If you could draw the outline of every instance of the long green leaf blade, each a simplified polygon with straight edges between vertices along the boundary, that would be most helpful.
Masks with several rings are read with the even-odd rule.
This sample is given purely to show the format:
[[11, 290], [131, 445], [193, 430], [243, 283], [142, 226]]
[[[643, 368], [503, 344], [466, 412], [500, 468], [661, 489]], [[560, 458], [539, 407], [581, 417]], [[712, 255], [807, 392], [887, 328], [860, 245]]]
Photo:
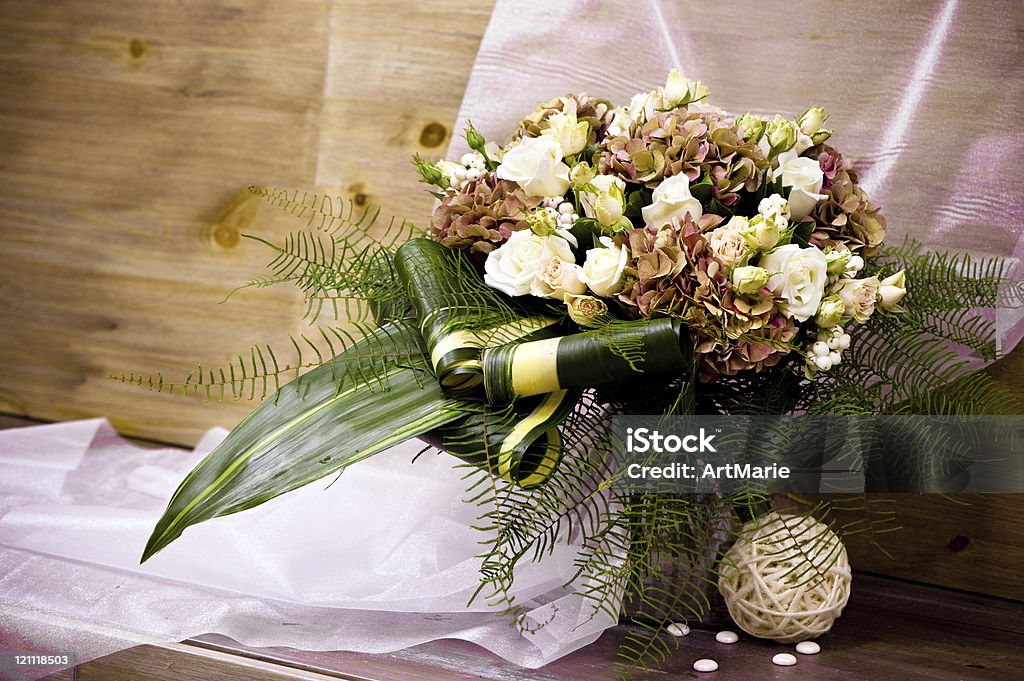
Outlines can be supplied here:
[[395, 323], [375, 331], [327, 363], [295, 379], [244, 419], [182, 482], [154, 530], [142, 557], [143, 562], [181, 535], [186, 528], [198, 522], [248, 509], [360, 461], [393, 445], [450, 422], [466, 414], [466, 402], [445, 396], [431, 374], [418, 332], [411, 324]]

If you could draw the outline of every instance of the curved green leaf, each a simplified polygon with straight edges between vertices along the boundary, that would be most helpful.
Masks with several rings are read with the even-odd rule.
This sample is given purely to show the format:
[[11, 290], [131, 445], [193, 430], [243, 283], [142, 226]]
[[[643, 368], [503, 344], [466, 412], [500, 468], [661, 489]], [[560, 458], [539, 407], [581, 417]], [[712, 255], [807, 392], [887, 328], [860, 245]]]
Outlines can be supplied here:
[[248, 509], [348, 466], [403, 441], [450, 422], [472, 410], [473, 404], [445, 396], [431, 373], [418, 330], [410, 323], [393, 323], [376, 330], [327, 363], [297, 378], [250, 414], [183, 480], [151, 535], [143, 554], [143, 562], [181, 535], [183, 530], [198, 522]]

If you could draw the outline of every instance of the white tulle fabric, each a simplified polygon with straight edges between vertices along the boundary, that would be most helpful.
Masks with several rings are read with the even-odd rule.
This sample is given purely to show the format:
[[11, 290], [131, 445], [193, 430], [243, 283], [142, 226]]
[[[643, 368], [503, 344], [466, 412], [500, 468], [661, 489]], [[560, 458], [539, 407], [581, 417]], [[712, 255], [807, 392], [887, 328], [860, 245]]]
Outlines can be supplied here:
[[542, 563], [525, 565], [516, 580], [516, 600], [527, 605], [534, 624], [545, 623], [536, 633], [522, 637], [481, 600], [466, 606], [479, 581], [480, 532], [471, 528], [479, 508], [462, 502], [466, 485], [447, 455], [424, 455], [411, 462], [422, 446], [415, 441], [396, 447], [343, 473], [333, 484], [316, 483], [251, 510], [197, 525], [142, 567], [138, 563], [146, 538], [180, 480], [226, 433], [212, 430], [194, 451], [141, 449], [122, 440], [103, 419], [0, 431], [0, 627], [4, 650], [74, 653], [80, 662], [143, 642], [175, 641], [206, 633], [219, 633], [251, 646], [286, 646], [309, 650], [391, 651], [445, 637], [472, 641], [517, 664], [536, 668], [596, 639], [611, 623], [561, 587], [573, 574], [574, 549], [567, 541]]

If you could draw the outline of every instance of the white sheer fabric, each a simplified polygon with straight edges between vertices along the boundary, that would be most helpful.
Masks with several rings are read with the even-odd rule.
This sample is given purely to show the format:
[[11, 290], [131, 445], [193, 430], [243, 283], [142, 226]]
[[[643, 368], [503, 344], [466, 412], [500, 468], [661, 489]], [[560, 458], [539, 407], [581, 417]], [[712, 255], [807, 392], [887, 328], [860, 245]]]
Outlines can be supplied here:
[[582, 600], [561, 588], [573, 573], [574, 548], [566, 542], [542, 563], [526, 565], [517, 575], [515, 593], [535, 624], [545, 622], [535, 635], [521, 636], [481, 600], [466, 605], [479, 583], [480, 532], [471, 528], [480, 509], [461, 501], [466, 486], [448, 456], [425, 455], [410, 463], [422, 446], [414, 440], [348, 470], [333, 483], [315, 483], [249, 511], [197, 525], [142, 567], [137, 563], [149, 533], [181, 478], [226, 433], [212, 430], [190, 456], [178, 450], [145, 450], [122, 441], [103, 419], [0, 431], [0, 629], [4, 650], [45, 653], [70, 652], [82, 661], [143, 642], [180, 640], [205, 633], [220, 633], [252, 646], [286, 646], [310, 650], [392, 651], [443, 637], [473, 641], [520, 665], [537, 667], [596, 639], [611, 622], [603, 615], [592, 619]]

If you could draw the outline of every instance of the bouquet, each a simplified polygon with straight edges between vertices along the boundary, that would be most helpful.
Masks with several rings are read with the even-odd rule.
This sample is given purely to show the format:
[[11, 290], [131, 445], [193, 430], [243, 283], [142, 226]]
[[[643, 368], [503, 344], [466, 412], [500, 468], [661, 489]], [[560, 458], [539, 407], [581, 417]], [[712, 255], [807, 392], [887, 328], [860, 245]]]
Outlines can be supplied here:
[[[282, 245], [264, 241], [274, 252], [268, 274], [248, 285], [295, 284], [303, 291], [313, 332], [292, 340], [292, 358], [258, 344], [223, 369], [200, 368], [179, 384], [158, 375], [125, 375], [119, 379], [154, 389], [264, 400], [182, 483], [151, 536], [142, 560], [164, 548], [193, 523], [246, 509], [333, 473], [412, 437], [452, 455], [466, 470], [467, 502], [479, 505], [482, 541], [480, 594], [515, 619], [521, 611], [510, 595], [516, 564], [544, 556], [556, 542], [573, 541], [579, 545], [578, 576], [570, 585], [598, 611], [639, 613], [623, 651], [627, 665], [664, 657], [670, 645], [660, 633], [673, 619], [702, 616], [710, 606], [707, 590], [691, 586], [710, 579], [718, 552], [745, 522], [773, 509], [771, 494], [639, 494], [618, 491], [609, 419], [621, 414], [821, 414], [992, 413], [1013, 403], [1010, 397], [962, 358], [963, 352], [994, 359], [993, 326], [975, 310], [994, 305], [1003, 270], [999, 261], [926, 251], [910, 239], [897, 248], [885, 246], [886, 220], [859, 183], [853, 163], [832, 145], [825, 110], [813, 107], [796, 117], [729, 114], [707, 103], [708, 88], [673, 71], [662, 88], [637, 94], [625, 106], [585, 95], [568, 95], [537, 105], [501, 147], [467, 126], [468, 152], [456, 161], [413, 160], [438, 202], [425, 230], [320, 195], [252, 188], [303, 223]], [[839, 533], [879, 532], [892, 513], [876, 509], [865, 494], [808, 503], [805, 509]], [[844, 525], [828, 518], [834, 508], [861, 510], [864, 518]]]

